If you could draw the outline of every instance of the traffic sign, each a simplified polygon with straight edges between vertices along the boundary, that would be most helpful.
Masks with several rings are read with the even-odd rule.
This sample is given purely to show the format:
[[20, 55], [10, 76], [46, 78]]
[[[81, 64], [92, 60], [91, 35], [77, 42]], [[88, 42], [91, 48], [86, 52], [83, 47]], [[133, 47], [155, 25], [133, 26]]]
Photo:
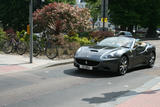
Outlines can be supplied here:
[[101, 18], [101, 22], [106, 22], [104, 23], [108, 22], [108, 19], [107, 18]]
[[27, 34], [30, 34], [30, 25], [27, 25]]

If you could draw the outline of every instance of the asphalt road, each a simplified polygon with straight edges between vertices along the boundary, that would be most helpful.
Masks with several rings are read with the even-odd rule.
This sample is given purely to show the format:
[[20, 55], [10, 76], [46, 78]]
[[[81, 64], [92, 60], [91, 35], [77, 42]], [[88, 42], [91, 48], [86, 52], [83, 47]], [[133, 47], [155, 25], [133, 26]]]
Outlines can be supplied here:
[[[131, 70], [130, 72], [123, 76], [118, 76], [105, 72], [98, 71], [94, 72], [92, 71], [88, 71], [78, 72], [75, 67], [71, 64], [52, 67], [47, 68], [34, 71], [29, 71], [14, 73], [10, 74], [0, 75], [0, 107], [94, 107], [104, 103], [111, 102], [116, 102], [117, 98], [122, 97], [125, 93], [132, 92], [132, 90], [143, 85], [143, 84], [156, 77], [160, 76], [160, 53], [157, 49], [157, 58], [156, 63], [154, 68], [149, 69], [143, 68], [143, 67]], [[156, 46], [158, 42], [154, 42]]]

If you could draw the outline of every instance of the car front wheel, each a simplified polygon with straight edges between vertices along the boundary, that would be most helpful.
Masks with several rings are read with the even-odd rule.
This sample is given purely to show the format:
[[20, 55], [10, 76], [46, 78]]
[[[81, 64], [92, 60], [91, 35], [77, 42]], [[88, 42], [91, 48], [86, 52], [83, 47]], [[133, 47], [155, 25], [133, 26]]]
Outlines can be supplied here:
[[148, 67], [153, 67], [155, 62], [156, 57], [154, 52], [151, 52], [149, 56], [148, 65]]
[[128, 71], [128, 58], [126, 56], [122, 56], [119, 63], [118, 71], [119, 75], [123, 75], [127, 73], [126, 72]]

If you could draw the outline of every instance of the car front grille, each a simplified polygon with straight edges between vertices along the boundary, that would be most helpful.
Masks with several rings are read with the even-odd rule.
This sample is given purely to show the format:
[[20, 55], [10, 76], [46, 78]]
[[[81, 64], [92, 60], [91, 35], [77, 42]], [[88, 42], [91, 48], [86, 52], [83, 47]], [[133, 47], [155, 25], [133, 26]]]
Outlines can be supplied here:
[[81, 64], [82, 65], [95, 66], [96, 66], [100, 63], [98, 61], [94, 61], [81, 59], [76, 59], [77, 63]]

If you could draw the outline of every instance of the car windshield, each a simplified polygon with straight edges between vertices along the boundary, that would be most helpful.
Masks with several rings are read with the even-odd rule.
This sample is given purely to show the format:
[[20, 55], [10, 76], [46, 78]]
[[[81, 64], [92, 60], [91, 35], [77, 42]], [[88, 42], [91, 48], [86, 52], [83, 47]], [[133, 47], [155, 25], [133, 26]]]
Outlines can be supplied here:
[[98, 43], [97, 45], [102, 46], [116, 47], [125, 47], [130, 48], [131, 47], [134, 40], [133, 38], [121, 37], [109, 37], [111, 38], [107, 38]]

